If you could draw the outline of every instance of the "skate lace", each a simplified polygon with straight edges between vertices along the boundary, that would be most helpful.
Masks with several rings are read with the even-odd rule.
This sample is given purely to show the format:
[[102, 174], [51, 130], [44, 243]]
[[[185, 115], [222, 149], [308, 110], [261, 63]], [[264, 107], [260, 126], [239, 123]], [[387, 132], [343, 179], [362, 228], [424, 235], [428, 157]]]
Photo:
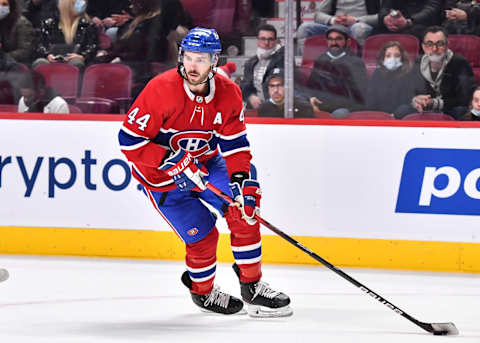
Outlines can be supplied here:
[[268, 283], [262, 282], [260, 281], [256, 283], [255, 288], [255, 292], [252, 298], [252, 300], [256, 298], [258, 295], [271, 299], [281, 293], [279, 292], [274, 290], [270, 287]]
[[211, 304], [214, 304], [224, 308], [227, 308], [229, 301], [230, 297], [231, 296], [227, 294], [220, 291], [218, 286], [215, 286], [214, 288], [208, 296], [204, 303], [204, 306], [207, 307]]

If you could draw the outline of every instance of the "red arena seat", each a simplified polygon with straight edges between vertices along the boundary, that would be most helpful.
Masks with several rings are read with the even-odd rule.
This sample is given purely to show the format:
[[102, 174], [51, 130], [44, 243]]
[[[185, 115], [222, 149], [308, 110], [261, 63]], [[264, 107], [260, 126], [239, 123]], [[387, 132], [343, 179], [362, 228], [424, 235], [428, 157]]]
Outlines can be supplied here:
[[352, 119], [371, 120], [395, 120], [393, 114], [380, 111], [358, 111], [356, 112], [352, 112], [347, 115], [344, 119]]
[[[95, 64], [87, 67], [84, 73], [80, 97], [82, 100], [81, 104], [88, 103], [88, 98], [97, 98], [91, 101], [97, 101], [102, 98], [113, 101], [118, 103], [118, 107], [123, 114], [125, 112], [130, 103], [132, 86], [132, 71], [127, 65], [110, 63], [106, 63], [104, 64]], [[84, 108], [81, 109], [86, 112]]]
[[77, 106], [69, 104], [68, 106], [69, 108], [69, 112], [72, 113], [82, 113], [82, 110]]
[[451, 121], [456, 120], [451, 116], [449, 115], [444, 113], [424, 112], [422, 113], [415, 113], [409, 114], [402, 118], [402, 120], [406, 120], [423, 121], [423, 120], [428, 121]]
[[78, 96], [78, 86], [80, 73], [78, 68], [66, 63], [46, 63], [38, 66], [34, 69], [44, 76], [47, 86], [51, 87], [63, 97], [66, 101], [72, 101]]
[[12, 113], [17, 113], [18, 111], [18, 106], [13, 104], [0, 104], [0, 112], [7, 113], [5, 112]]

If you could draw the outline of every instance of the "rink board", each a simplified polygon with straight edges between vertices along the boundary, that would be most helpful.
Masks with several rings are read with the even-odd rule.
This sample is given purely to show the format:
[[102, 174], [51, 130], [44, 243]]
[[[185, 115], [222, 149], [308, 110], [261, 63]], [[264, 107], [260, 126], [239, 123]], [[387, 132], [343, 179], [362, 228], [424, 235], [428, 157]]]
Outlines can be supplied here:
[[[480, 194], [479, 190], [480, 169], [480, 125], [473, 123], [352, 121], [336, 120], [298, 120], [294, 122], [280, 119], [270, 120], [251, 118], [248, 126], [249, 138], [263, 191], [262, 216], [334, 264], [348, 266], [426, 270], [480, 272]], [[175, 259], [184, 259], [184, 249], [182, 243], [151, 207], [128, 172], [128, 166], [119, 150], [116, 136], [121, 123], [118, 116], [70, 115], [43, 116], [39, 115], [0, 115], [0, 253], [13, 254], [72, 255]], [[264, 263], [318, 263], [311, 258], [263, 228]], [[220, 238], [219, 261], [233, 261], [228, 245], [228, 231], [219, 220]]]

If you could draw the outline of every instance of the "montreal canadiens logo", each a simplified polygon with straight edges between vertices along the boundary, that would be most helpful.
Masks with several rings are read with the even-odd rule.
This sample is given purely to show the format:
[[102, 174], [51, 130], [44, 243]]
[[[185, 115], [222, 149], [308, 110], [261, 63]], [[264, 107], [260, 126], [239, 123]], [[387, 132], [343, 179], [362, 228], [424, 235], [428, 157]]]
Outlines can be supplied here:
[[193, 236], [197, 234], [198, 233], [198, 229], [197, 228], [193, 228], [189, 230], [188, 229], [187, 233], [189, 236]]
[[175, 151], [182, 149], [189, 152], [193, 157], [198, 157], [210, 151], [209, 143], [213, 135], [211, 132], [197, 131], [185, 131], [174, 134], [170, 139], [170, 144], [171, 148]]

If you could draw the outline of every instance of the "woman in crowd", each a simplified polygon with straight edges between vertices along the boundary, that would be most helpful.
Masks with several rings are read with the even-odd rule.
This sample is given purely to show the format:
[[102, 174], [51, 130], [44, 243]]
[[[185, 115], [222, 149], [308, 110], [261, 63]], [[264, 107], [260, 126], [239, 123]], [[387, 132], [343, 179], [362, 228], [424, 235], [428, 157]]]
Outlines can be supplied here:
[[18, 0], [0, 0], [0, 42], [2, 50], [5, 52], [17, 62], [27, 64], [31, 63], [32, 57], [32, 50], [34, 39], [34, 31], [30, 22], [20, 14], [20, 8]]
[[37, 46], [37, 53], [38, 57], [34, 62], [32, 66], [34, 67], [44, 63], [65, 62], [81, 68], [87, 65], [96, 55], [98, 44], [98, 31], [95, 25], [88, 17], [85, 12], [87, 4], [85, 0], [58, 0], [58, 12], [42, 22], [40, 32], [39, 43]]
[[409, 103], [413, 96], [412, 79], [410, 72], [411, 66], [403, 46], [398, 41], [389, 41], [381, 49], [378, 55], [377, 62], [377, 67], [370, 79], [367, 94], [367, 104], [366, 109], [374, 111], [381, 111], [389, 113], [395, 113], [396, 109], [403, 104]]
[[473, 93], [471, 103], [468, 111], [461, 119], [461, 120], [468, 121], [480, 121], [480, 87], [477, 87]]

